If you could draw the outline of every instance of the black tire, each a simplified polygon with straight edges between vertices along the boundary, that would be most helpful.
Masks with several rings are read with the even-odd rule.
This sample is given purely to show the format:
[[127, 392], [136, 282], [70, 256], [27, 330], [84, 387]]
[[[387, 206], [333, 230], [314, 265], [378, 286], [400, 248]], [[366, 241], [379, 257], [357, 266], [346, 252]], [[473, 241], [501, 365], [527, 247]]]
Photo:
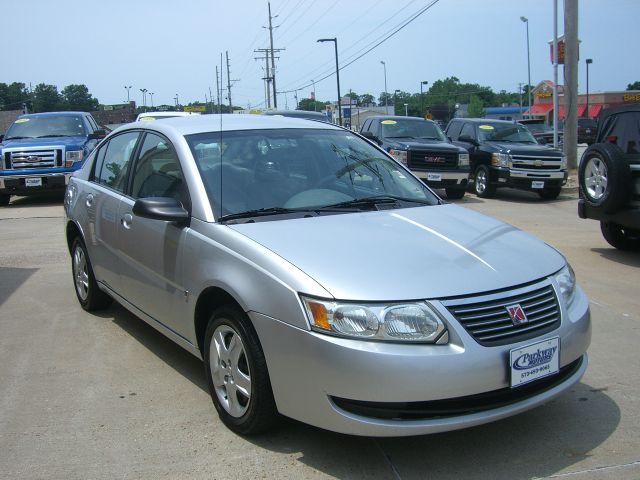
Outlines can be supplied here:
[[621, 250], [640, 251], [640, 231], [628, 229], [612, 222], [607, 222], [601, 221], [600, 223], [602, 235], [610, 245]]
[[614, 213], [618, 210], [631, 198], [631, 177], [629, 163], [624, 159], [623, 152], [614, 144], [603, 143], [588, 147], [582, 157], [578, 170], [580, 188], [584, 199], [590, 206], [602, 209], [606, 213]]
[[445, 188], [445, 191], [448, 199], [461, 199], [465, 196], [466, 188], [455, 188], [451, 187], [449, 188]]
[[[280, 418], [275, 405], [266, 362], [258, 337], [248, 318], [243, 312], [231, 307], [221, 307], [214, 312], [206, 329], [203, 354], [207, 381], [214, 405], [221, 420], [230, 430], [242, 435], [255, 435], [271, 429]], [[237, 345], [240, 341], [238, 348], [226, 350], [232, 341]], [[242, 384], [250, 386], [248, 391]]]
[[546, 188], [537, 192], [541, 199], [546, 200], [552, 200], [557, 199], [561, 192], [561, 187], [549, 187], [551, 188]]
[[95, 311], [107, 308], [112, 302], [112, 298], [100, 289], [96, 281], [85, 245], [80, 237], [76, 237], [73, 241], [71, 249], [72, 265], [72, 275], [75, 292], [79, 302], [83, 309], [87, 311]]
[[474, 193], [479, 197], [484, 198], [488, 198], [492, 197], [495, 193], [495, 186], [491, 184], [490, 179], [490, 172], [489, 168], [485, 165], [479, 165], [475, 171], [473, 186]]
[[0, 206], [5, 206], [9, 205], [10, 201], [10, 195], [8, 194], [0, 194]]

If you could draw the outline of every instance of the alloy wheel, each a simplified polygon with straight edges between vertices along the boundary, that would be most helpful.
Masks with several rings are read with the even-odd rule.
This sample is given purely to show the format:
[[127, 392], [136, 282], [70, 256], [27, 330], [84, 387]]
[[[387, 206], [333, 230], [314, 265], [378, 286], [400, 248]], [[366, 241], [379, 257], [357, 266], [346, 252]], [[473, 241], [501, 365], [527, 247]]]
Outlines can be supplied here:
[[77, 246], [74, 251], [73, 256], [73, 271], [75, 282], [75, 287], [78, 295], [83, 302], [87, 300], [89, 292], [89, 278], [88, 265], [84, 251], [80, 246]]
[[585, 177], [584, 179], [587, 192], [590, 198], [596, 201], [600, 200], [606, 194], [608, 179], [608, 174], [606, 165], [604, 161], [597, 157], [592, 157], [587, 160], [587, 163], [585, 169]]

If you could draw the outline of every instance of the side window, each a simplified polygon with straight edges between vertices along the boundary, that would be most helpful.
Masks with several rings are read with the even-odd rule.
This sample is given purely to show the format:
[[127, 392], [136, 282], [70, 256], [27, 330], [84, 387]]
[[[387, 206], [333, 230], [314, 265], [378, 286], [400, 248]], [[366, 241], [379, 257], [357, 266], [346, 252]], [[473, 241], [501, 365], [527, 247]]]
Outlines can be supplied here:
[[94, 118], [90, 115], [89, 114], [86, 118], [90, 126], [90, 127], [89, 131], [92, 132], [98, 129], [97, 123], [96, 123]]
[[462, 123], [458, 121], [452, 121], [449, 125], [445, 134], [453, 140], [457, 140], [460, 134]]
[[460, 131], [460, 136], [464, 136], [464, 135], [468, 136], [473, 139], [477, 138], [476, 137], [474, 126], [472, 123], [466, 123], [462, 128], [461, 133]]
[[134, 166], [132, 189], [131, 194], [133, 198], [160, 197], [172, 197], [181, 202], [185, 207], [189, 209], [189, 197], [177, 154], [169, 141], [157, 134], [147, 133]]
[[100, 165], [96, 164], [95, 176], [97, 182], [124, 194], [129, 162], [139, 136], [139, 132], [127, 132], [112, 138], [98, 153], [98, 161]]
[[362, 129], [363, 133], [365, 131], [370, 131], [371, 121], [371, 119], [367, 119], [363, 125]]

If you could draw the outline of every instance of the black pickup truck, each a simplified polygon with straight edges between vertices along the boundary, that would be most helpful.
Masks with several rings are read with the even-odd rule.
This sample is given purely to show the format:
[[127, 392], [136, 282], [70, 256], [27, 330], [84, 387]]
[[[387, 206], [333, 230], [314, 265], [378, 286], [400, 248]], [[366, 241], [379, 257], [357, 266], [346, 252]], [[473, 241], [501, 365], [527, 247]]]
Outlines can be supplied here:
[[507, 121], [478, 118], [455, 118], [450, 121], [445, 133], [455, 144], [469, 151], [474, 192], [480, 197], [492, 197], [497, 187], [509, 187], [537, 192], [542, 199], [556, 199], [567, 179], [566, 159], [561, 151], [538, 143], [526, 127], [517, 123]]
[[599, 220], [604, 238], [613, 247], [624, 250], [640, 250], [640, 104], [603, 110], [598, 117], [598, 126], [595, 142], [586, 149], [581, 158], [578, 171], [580, 190], [580, 199], [578, 205], [579, 218]]
[[469, 156], [466, 150], [454, 145], [449, 141], [435, 122], [415, 117], [389, 116], [374, 116], [366, 119], [361, 129], [361, 135], [376, 143], [388, 152], [397, 160], [405, 165], [426, 184], [433, 188], [444, 188], [448, 199], [459, 199], [463, 197], [466, 191], [469, 173]]

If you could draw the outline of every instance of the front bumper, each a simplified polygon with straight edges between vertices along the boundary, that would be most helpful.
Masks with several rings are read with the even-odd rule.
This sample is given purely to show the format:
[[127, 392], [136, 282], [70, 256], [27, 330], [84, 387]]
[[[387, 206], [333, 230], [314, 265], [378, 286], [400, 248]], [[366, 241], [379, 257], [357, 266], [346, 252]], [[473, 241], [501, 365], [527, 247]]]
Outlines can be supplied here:
[[497, 168], [492, 166], [492, 173], [491, 177], [492, 183], [498, 186], [510, 187], [536, 191], [532, 186], [534, 181], [538, 182], [543, 180], [544, 184], [544, 188], [559, 188], [566, 184], [568, 173], [567, 171], [542, 171], [532, 170]]
[[[25, 196], [40, 193], [61, 190], [65, 189], [73, 173], [71, 172], [53, 173], [48, 174], [36, 173], [29, 175], [19, 174], [21, 175], [12, 175], [0, 176], [0, 193]], [[27, 186], [27, 179], [41, 179], [41, 185], [35, 186]]]
[[[504, 346], [482, 347], [453, 318], [442, 305], [438, 307], [449, 327], [450, 341], [448, 345], [413, 345], [360, 341], [334, 337], [300, 329], [255, 312], [249, 312], [265, 353], [275, 400], [280, 413], [303, 422], [340, 433], [377, 436], [408, 436], [454, 430], [490, 422], [522, 412], [547, 402], [577, 383], [585, 372], [588, 363], [586, 352], [591, 336], [590, 312], [586, 295], [579, 288], [569, 311], [562, 305], [562, 321], [559, 328], [533, 340]], [[572, 366], [564, 378], [555, 385], [547, 385], [530, 395], [487, 408], [471, 408], [457, 414], [404, 418], [382, 418], [344, 405], [363, 404], [380, 406], [414, 402], [450, 401], [509, 389], [509, 350], [555, 336], [560, 337], [560, 367]]]
[[448, 188], [453, 187], [466, 188], [468, 182], [469, 172], [467, 171], [460, 172], [442, 171], [418, 171], [412, 170], [412, 172], [426, 184], [434, 188]]

